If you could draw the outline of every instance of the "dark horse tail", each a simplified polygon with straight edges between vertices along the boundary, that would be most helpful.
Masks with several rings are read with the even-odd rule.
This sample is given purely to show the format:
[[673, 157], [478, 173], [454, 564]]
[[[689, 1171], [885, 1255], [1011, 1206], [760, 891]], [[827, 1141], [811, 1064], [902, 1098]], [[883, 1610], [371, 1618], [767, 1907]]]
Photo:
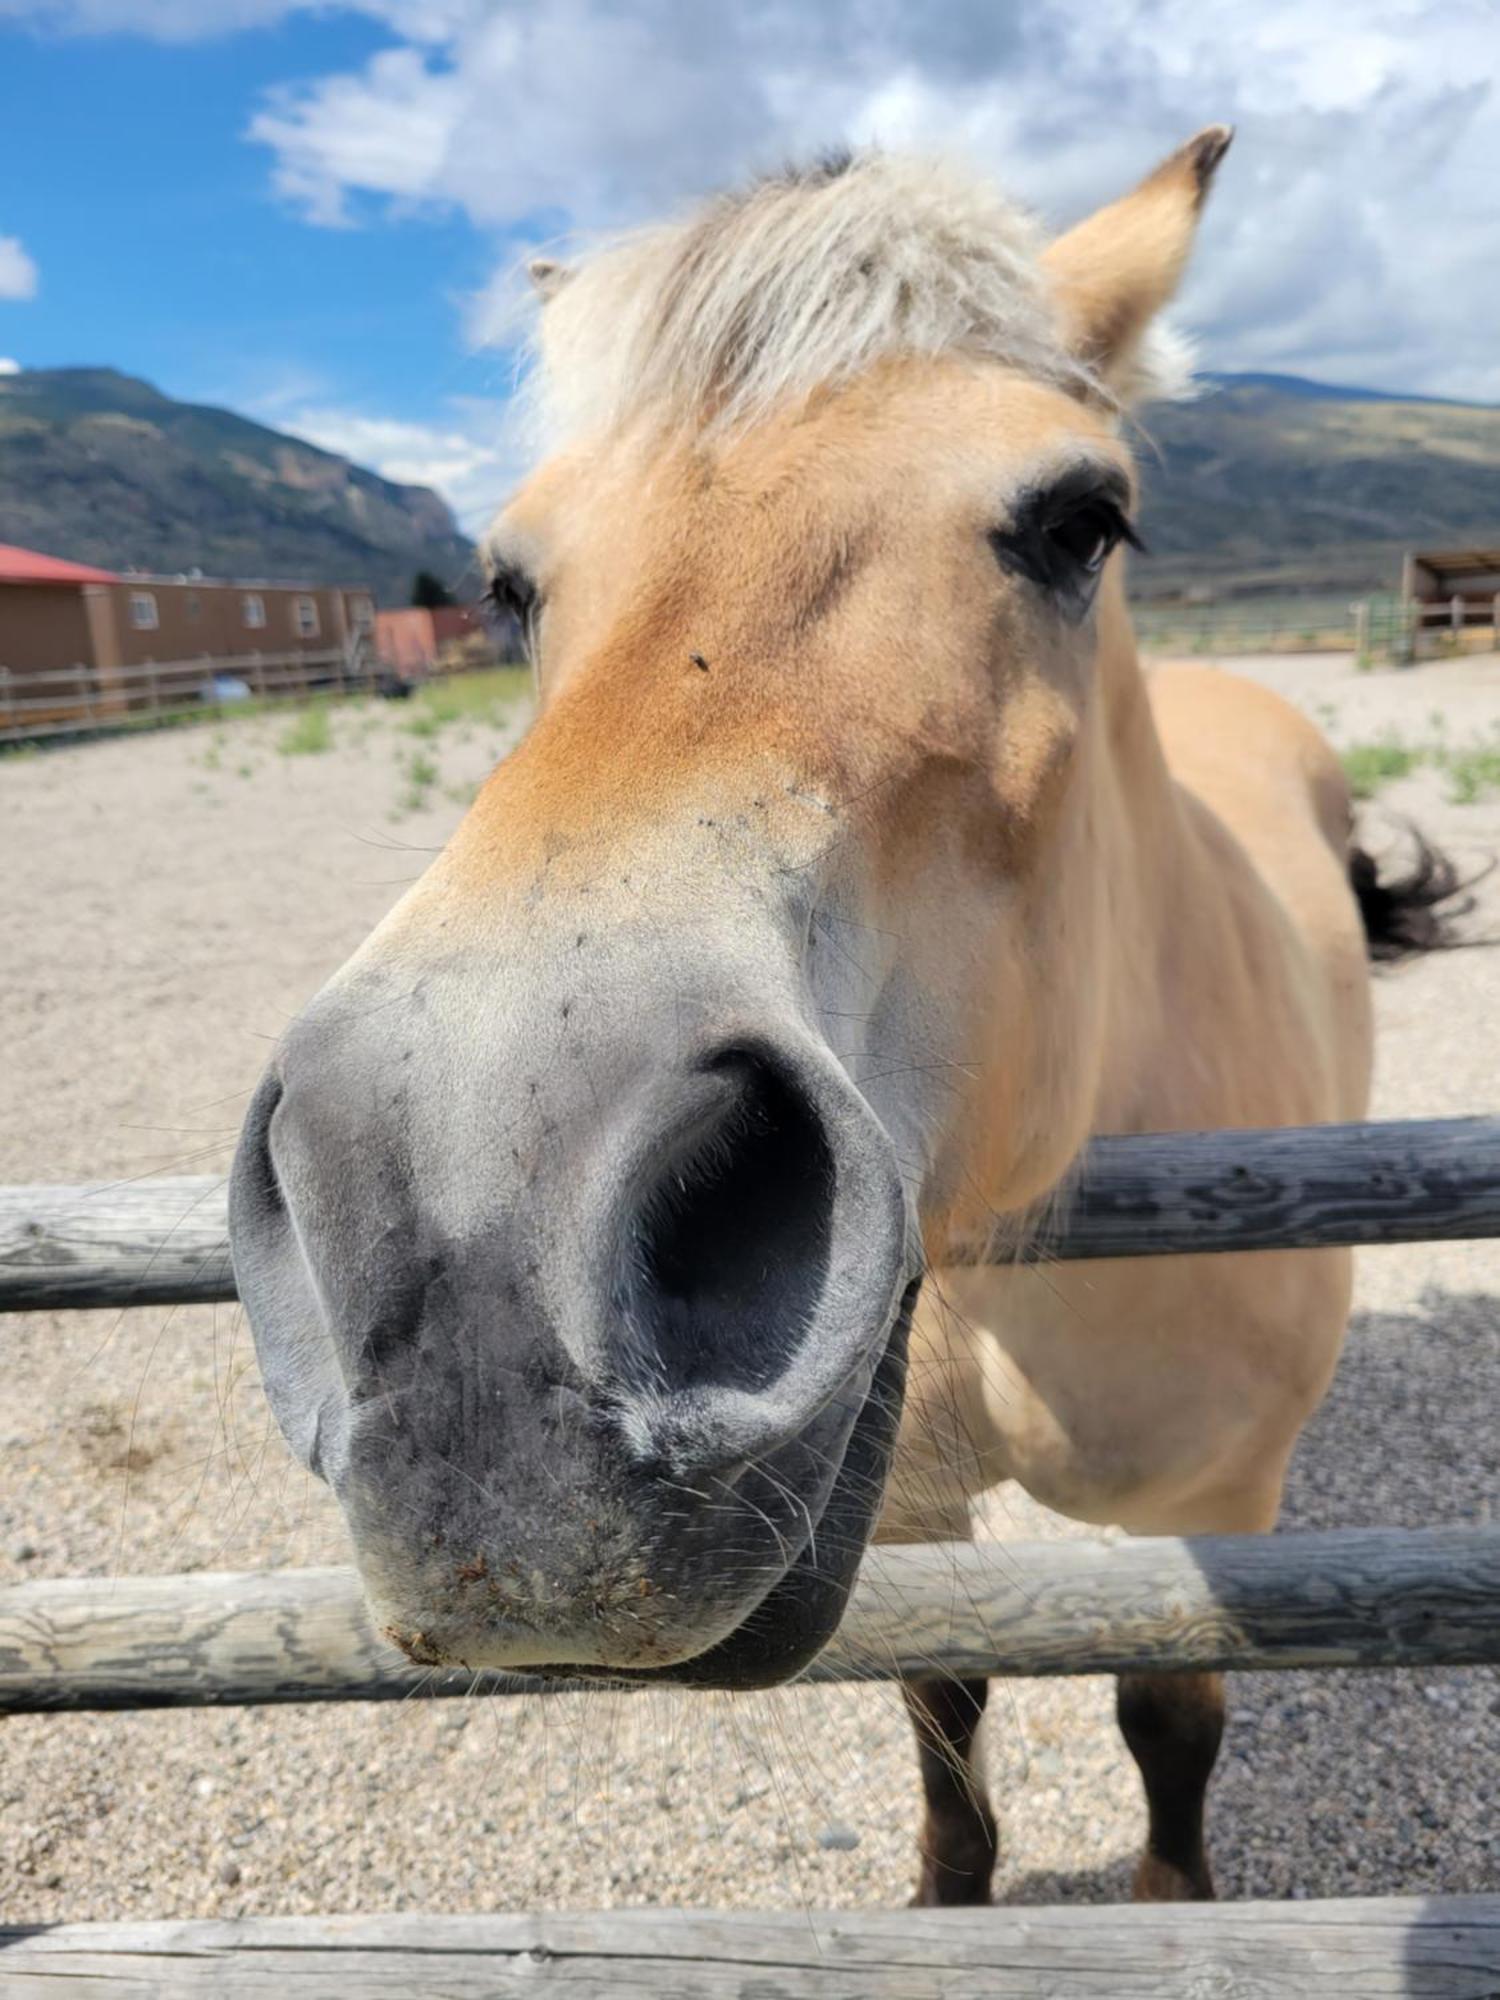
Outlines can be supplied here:
[[1349, 881], [1358, 904], [1372, 961], [1392, 961], [1462, 943], [1456, 925], [1476, 904], [1468, 892], [1489, 869], [1464, 879], [1451, 859], [1409, 824], [1408, 833], [1415, 850], [1414, 859], [1404, 873], [1383, 877], [1374, 858], [1358, 844], [1349, 851]]

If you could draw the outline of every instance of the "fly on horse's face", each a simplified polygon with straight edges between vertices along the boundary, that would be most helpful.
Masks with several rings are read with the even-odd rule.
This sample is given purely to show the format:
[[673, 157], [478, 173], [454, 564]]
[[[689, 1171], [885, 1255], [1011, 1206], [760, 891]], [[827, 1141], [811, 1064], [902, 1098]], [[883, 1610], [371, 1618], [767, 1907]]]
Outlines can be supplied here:
[[1131, 372], [1149, 317], [1173, 286], [1224, 134], [1211, 131], [1132, 196], [1034, 261], [1013, 217], [970, 190], [875, 163], [768, 187], [548, 286], [550, 367], [591, 376], [595, 406], [503, 515], [489, 545], [498, 585], [535, 629], [541, 712], [436, 863], [286, 1036], [250, 1112], [233, 1186], [234, 1257], [272, 1404], [293, 1449], [337, 1490], [377, 1619], [415, 1659], [472, 1666], [597, 1670], [739, 1686], [785, 1678], [828, 1639], [878, 1511], [902, 1403], [908, 1318], [925, 1260], [952, 1261], [1059, 1181], [1092, 1127], [1106, 1054], [1107, 847], [1117, 835], [1120, 742], [1137, 725], [1104, 697], [1124, 635], [1116, 546], [1131, 535], [1132, 481], [1105, 384]]

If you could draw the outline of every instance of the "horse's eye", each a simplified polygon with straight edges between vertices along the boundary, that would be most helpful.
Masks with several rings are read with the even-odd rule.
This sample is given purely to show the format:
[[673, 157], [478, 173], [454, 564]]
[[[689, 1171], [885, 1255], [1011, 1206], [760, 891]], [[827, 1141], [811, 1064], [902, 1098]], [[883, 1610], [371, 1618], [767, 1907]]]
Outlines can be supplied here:
[[1051, 548], [1062, 563], [1091, 576], [1098, 574], [1109, 556], [1122, 539], [1131, 538], [1129, 525], [1120, 509], [1106, 500], [1092, 500], [1084, 503], [1046, 526], [1043, 532]]
[[1062, 478], [1049, 489], [1029, 496], [1017, 509], [1011, 526], [990, 532], [991, 547], [1002, 564], [1047, 592], [1069, 616], [1080, 616], [1092, 602], [1094, 587], [1111, 553], [1123, 541], [1138, 549], [1142, 546], [1126, 513], [1123, 482], [1104, 481], [1096, 475], [1074, 475]]
[[524, 570], [513, 564], [499, 564], [492, 571], [485, 597], [492, 616], [498, 626], [511, 628], [529, 659], [533, 654], [540, 597], [535, 581]]
[[535, 613], [538, 595], [535, 583], [523, 570], [513, 565], [499, 565], [491, 574], [487, 597], [490, 606], [499, 615], [509, 615], [524, 623]]

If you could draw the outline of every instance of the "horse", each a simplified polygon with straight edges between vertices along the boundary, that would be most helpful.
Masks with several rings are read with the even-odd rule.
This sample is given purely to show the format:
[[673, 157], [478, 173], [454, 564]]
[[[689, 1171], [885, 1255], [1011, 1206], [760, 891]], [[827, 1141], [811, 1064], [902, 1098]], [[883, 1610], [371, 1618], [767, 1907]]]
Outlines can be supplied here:
[[[540, 461], [486, 539], [494, 598], [531, 633], [538, 712], [438, 857], [284, 1036], [250, 1106], [230, 1183], [233, 1259], [271, 1408], [294, 1454], [337, 1494], [374, 1623], [415, 1662], [600, 1682], [751, 1689], [786, 1681], [827, 1643], [869, 1543], [963, 1540], [978, 1496], [1010, 1480], [1062, 1515], [1145, 1534], [1270, 1530], [1293, 1445], [1332, 1377], [1351, 1301], [1343, 1249], [1054, 1264], [992, 1261], [1046, 1224], [1094, 1134], [1350, 1121], [1365, 1111], [1372, 1056], [1368, 952], [1433, 942], [1445, 880], [1385, 883], [1356, 842], [1340, 763], [1312, 723], [1262, 687], [1210, 668], [1139, 666], [1122, 574], [1138, 508], [1129, 415], [1181, 362], [1161, 327], [1230, 131], [1208, 127], [1112, 204], [1048, 243], [1025, 214], [962, 164], [876, 151], [825, 157], [535, 271]], [[1148, 1828], [1134, 1888], [1146, 1900], [1210, 1897], [1203, 1805], [1225, 1718], [1220, 1676], [1123, 1674], [1117, 1716], [1144, 1783]], [[906, 1682], [925, 1790], [917, 1902], [987, 1901], [997, 1836], [976, 1753], [985, 1681]]]

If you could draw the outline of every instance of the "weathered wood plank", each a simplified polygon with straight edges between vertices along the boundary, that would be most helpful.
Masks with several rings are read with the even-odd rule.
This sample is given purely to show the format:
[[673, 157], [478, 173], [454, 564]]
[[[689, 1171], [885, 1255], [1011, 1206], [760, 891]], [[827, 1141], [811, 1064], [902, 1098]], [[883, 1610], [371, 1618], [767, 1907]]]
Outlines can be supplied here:
[[180, 1177], [85, 1185], [0, 1189], [0, 1311], [171, 1305], [232, 1300], [236, 1297], [227, 1237], [226, 1183], [223, 1177]]
[[1346, 2000], [1491, 2000], [1500, 1988], [1500, 1896], [1163, 1907], [1012, 1908], [939, 1911], [637, 1911], [584, 1914], [282, 1918], [0, 1929], [0, 1994], [65, 2000], [106, 1990], [124, 2000], [211, 1993], [227, 2000], [287, 1994], [298, 2000], [420, 1994], [427, 2000], [510, 2000], [547, 1992], [582, 2000], [986, 2000], [1280, 2000], [1333, 1995]]
[[[1028, 1254], [1064, 1261], [1105, 1257], [1492, 1237], [1500, 1234], [1500, 1117], [1100, 1138], [1089, 1149], [1079, 1182], [1055, 1222], [1032, 1241]], [[0, 1310], [171, 1305], [233, 1299], [223, 1181], [198, 1177], [83, 1186], [0, 1189]]]
[[[939, 1669], [959, 1675], [1045, 1676], [1147, 1669], [1340, 1667], [1500, 1664], [1500, 1529], [1356, 1530], [1304, 1535], [940, 1546], [872, 1550], [865, 1562], [842, 1629], [807, 1678], [851, 1681]], [[468, 1670], [439, 1674], [412, 1667], [370, 1629], [352, 1572], [328, 1569], [24, 1582], [0, 1590], [0, 1712], [465, 1696], [477, 1686]], [[537, 1691], [540, 1682], [494, 1675], [478, 1684], [488, 1692]]]
[[1472, 1239], [1500, 1236], [1500, 1116], [1440, 1120], [1380, 1121], [1296, 1128], [1099, 1138], [1088, 1149], [1075, 1199], [1043, 1246], [1060, 1260], [1173, 1253]]

